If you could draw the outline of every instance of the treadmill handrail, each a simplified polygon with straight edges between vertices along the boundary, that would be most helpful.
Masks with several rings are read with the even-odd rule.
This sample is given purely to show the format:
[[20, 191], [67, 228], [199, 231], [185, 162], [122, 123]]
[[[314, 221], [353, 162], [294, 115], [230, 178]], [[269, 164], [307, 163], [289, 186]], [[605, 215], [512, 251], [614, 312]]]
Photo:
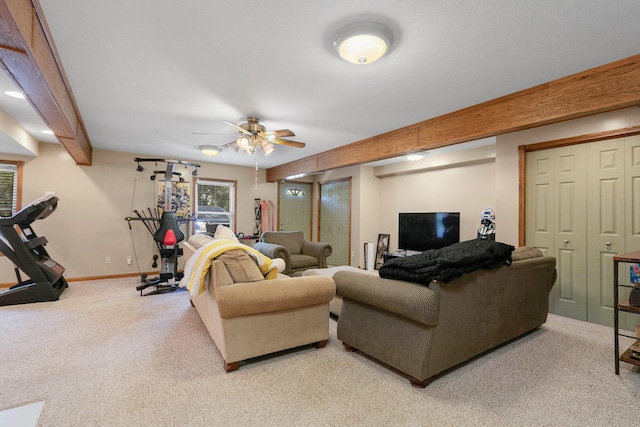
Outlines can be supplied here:
[[58, 198], [51, 194], [47, 194], [42, 197], [35, 200], [15, 214], [10, 217], [0, 218], [0, 226], [12, 226], [16, 224], [29, 224], [36, 220], [45, 218], [51, 214], [57, 207]]

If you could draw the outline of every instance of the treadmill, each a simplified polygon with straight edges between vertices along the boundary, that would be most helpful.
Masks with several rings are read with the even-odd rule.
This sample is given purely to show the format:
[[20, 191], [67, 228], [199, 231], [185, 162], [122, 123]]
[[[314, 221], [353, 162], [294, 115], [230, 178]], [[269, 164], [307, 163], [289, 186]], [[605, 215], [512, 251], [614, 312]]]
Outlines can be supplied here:
[[[38, 237], [30, 226], [34, 221], [48, 217], [57, 207], [58, 198], [52, 194], [48, 194], [34, 201], [11, 217], [0, 218], [0, 250], [15, 266], [15, 270], [18, 283], [10, 288], [10, 290], [0, 294], [0, 306], [51, 301], [56, 301], [68, 285], [63, 276], [65, 269], [48, 255], [45, 246], [48, 242], [45, 236]], [[26, 274], [30, 279], [22, 281], [20, 271]]]

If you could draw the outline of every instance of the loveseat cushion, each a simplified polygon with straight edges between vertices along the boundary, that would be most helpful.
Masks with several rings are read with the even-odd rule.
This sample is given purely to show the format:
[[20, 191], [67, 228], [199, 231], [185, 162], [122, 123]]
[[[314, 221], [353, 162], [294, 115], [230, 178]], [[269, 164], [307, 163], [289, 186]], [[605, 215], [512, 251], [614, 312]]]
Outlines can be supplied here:
[[227, 251], [218, 256], [216, 259], [223, 262], [233, 282], [239, 283], [263, 281], [264, 277], [255, 259], [245, 252], [245, 251], [237, 249]]

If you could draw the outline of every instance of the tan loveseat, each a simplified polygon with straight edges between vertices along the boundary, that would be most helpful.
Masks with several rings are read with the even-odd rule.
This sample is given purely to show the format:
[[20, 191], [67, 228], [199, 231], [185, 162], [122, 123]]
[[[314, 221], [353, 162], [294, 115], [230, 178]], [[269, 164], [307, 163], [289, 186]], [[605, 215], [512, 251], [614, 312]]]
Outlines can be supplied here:
[[[292, 278], [281, 274], [275, 280], [266, 280], [250, 266], [252, 262], [257, 269], [257, 263], [241, 250], [233, 250], [212, 260], [208, 273], [206, 290], [196, 296], [192, 296], [191, 300], [223, 358], [225, 370], [229, 372], [238, 369], [240, 361], [291, 348], [311, 344], [318, 348], [325, 345], [329, 336], [329, 303], [335, 295], [335, 284], [331, 278], [324, 276]], [[185, 261], [189, 261], [198, 248], [212, 240], [209, 236], [194, 235], [183, 246]], [[244, 281], [233, 280], [243, 274], [247, 276]]]
[[331, 245], [327, 243], [306, 241], [302, 231], [274, 231], [263, 233], [259, 242], [255, 243], [254, 248], [270, 258], [281, 258], [285, 260], [286, 267], [282, 274], [292, 275], [314, 268], [327, 268], [327, 263], [326, 259], [331, 255], [332, 251]]
[[433, 281], [428, 287], [404, 281], [386, 279], [352, 271], [338, 271], [333, 276], [337, 289], [337, 294], [342, 296], [343, 303], [337, 327], [337, 336], [348, 351], [359, 350], [407, 375], [414, 386], [424, 388], [432, 377], [471, 358], [539, 327], [547, 320], [549, 293], [556, 279], [555, 258], [544, 256], [537, 248], [517, 248], [512, 255], [513, 263], [489, 270], [475, 270], [447, 283]]

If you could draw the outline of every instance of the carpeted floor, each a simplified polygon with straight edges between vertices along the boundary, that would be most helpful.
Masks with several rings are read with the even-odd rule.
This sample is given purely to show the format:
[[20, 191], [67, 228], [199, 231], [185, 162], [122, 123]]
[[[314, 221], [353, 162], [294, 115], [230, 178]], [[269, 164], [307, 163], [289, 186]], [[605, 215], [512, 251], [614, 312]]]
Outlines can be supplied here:
[[614, 374], [613, 329], [552, 315], [542, 328], [437, 378], [424, 389], [414, 389], [404, 377], [359, 353], [347, 353], [336, 338], [336, 320], [330, 320], [330, 343], [323, 349], [304, 347], [244, 363], [237, 372], [225, 373], [221, 357], [184, 292], [144, 297], [135, 291], [136, 278], [72, 283], [57, 302], [0, 307], [0, 411], [36, 402], [45, 401], [39, 421], [40, 426], [309, 426], [314, 425], [399, 426], [465, 426], [474, 425], [509, 426], [600, 426], [633, 423], [640, 419], [640, 370], [622, 362], [620, 377]]

